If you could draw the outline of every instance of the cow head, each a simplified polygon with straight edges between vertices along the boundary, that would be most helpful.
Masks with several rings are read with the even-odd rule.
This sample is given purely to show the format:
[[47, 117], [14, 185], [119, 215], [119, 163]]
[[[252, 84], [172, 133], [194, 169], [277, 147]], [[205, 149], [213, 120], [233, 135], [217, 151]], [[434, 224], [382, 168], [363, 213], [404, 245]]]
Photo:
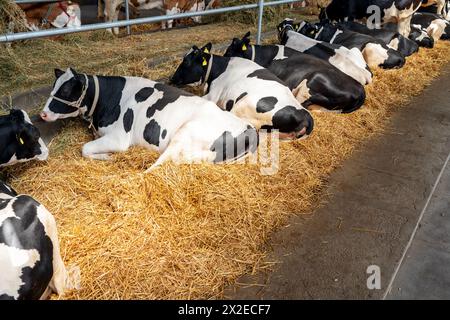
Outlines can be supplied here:
[[208, 63], [211, 57], [211, 53], [212, 44], [208, 43], [203, 47], [199, 49], [197, 46], [193, 46], [184, 57], [182, 62], [170, 80], [170, 83], [178, 86], [183, 85], [193, 85], [191, 86], [200, 85], [204, 81], [205, 75], [208, 67]]
[[44, 121], [51, 122], [61, 119], [79, 116], [86, 107], [81, 107], [81, 103], [84, 98], [87, 78], [83, 74], [79, 74], [71, 68], [68, 68], [65, 72], [59, 69], [55, 69], [55, 75], [56, 79], [50, 97], [47, 101], [43, 110], [41, 113], [41, 117]]
[[294, 22], [292, 19], [286, 18], [277, 26], [278, 36], [279, 41], [282, 45], [286, 44], [287, 40], [287, 32], [290, 30], [295, 31], [295, 27]]
[[321, 22], [320, 24], [315, 24], [305, 21], [301, 21], [297, 26], [296, 31], [301, 34], [302, 34], [311, 38], [315, 38], [322, 26], [328, 24], [328, 21]]
[[243, 37], [242, 39], [234, 38], [232, 42], [225, 52], [224, 56], [229, 57], [239, 57], [249, 59], [251, 59], [252, 53], [251, 54], [250, 37], [250, 32], [247, 32]]
[[67, 2], [58, 2], [58, 5], [53, 9], [54, 13], [50, 18], [49, 16], [49, 21], [53, 26], [57, 28], [61, 28], [65, 27], [72, 28], [81, 27], [81, 11], [79, 5], [69, 1]]
[[48, 157], [48, 150], [42, 139], [40, 137], [40, 132], [32, 123], [28, 115], [25, 111], [12, 109], [9, 115], [4, 116], [0, 116], [0, 166], [5, 166], [36, 159], [39, 160], [46, 160]]
[[434, 46], [434, 39], [428, 35], [427, 31], [423, 29], [420, 25], [417, 25], [411, 24], [411, 32], [409, 36], [409, 39], [415, 41], [420, 47], [433, 48]]

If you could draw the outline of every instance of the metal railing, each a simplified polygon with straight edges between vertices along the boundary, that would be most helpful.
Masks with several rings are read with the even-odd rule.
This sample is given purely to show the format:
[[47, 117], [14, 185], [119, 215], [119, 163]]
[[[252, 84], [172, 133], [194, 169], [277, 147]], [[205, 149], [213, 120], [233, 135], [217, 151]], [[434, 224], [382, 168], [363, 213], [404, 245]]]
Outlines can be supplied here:
[[[124, 0], [126, 9], [126, 19], [121, 21], [99, 23], [83, 25], [79, 27], [73, 28], [49, 29], [36, 31], [13, 33], [0, 35], [0, 43], [10, 42], [37, 38], [55, 36], [67, 34], [120, 27], [127, 27], [127, 33], [130, 34], [130, 26], [144, 24], [156, 23], [164, 21], [219, 14], [259, 8], [258, 9], [258, 18], [257, 45], [261, 40], [261, 35], [263, 15], [263, 11], [264, 7], [284, 5], [285, 4], [291, 4], [306, 1], [304, 0], [280, 0], [265, 2], [265, 0], [254, 0], [258, 3], [241, 5], [194, 12], [189, 12], [170, 15], [157, 16], [133, 19], [129, 18], [129, 0]], [[15, 2], [19, 4], [26, 3], [51, 2], [55, 2], [55, 0], [16, 0]]]

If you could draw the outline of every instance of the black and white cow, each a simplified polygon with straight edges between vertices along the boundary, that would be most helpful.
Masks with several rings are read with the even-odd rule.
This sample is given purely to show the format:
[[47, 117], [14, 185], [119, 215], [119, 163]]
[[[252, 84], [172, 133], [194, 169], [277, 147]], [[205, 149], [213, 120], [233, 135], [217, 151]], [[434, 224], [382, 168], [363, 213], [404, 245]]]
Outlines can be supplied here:
[[205, 98], [216, 103], [221, 108], [251, 123], [258, 129], [278, 129], [281, 139], [296, 139], [308, 137], [313, 129], [313, 119], [308, 111], [303, 108], [283, 82], [266, 69], [253, 62], [245, 59], [224, 57], [211, 54], [211, 42], [200, 49], [195, 46], [187, 53], [171, 79], [171, 83], [178, 85], [192, 85], [204, 83]]
[[365, 93], [364, 86], [349, 76], [339, 70], [327, 62], [319, 58], [299, 52], [281, 45], [265, 45], [263, 46], [250, 44], [250, 33], [248, 33], [241, 39], [234, 38], [232, 42], [226, 51], [225, 56], [234, 57], [240, 57], [251, 60], [266, 68], [286, 83], [301, 104], [311, 110], [317, 109], [337, 112], [348, 113], [355, 111], [361, 107], [365, 100]]
[[386, 28], [376, 29], [371, 29], [364, 25], [357, 22], [352, 21], [348, 21], [339, 23], [338, 26], [355, 32], [368, 35], [373, 37], [381, 41], [389, 47], [393, 49], [398, 51], [406, 57], [418, 52], [419, 48], [417, 43], [402, 35], [396, 31], [392, 31]]
[[137, 144], [162, 153], [152, 168], [166, 161], [189, 163], [208, 161], [213, 163], [232, 161], [256, 150], [258, 143], [256, 130], [252, 126], [230, 113], [224, 112], [211, 102], [178, 89], [143, 78], [131, 77], [109, 77], [80, 74], [70, 68], [65, 71], [55, 70], [56, 80], [54, 87], [41, 115], [44, 121], [54, 121], [58, 119], [81, 116], [90, 121], [99, 138], [84, 145], [82, 149], [82, 156], [94, 159], [108, 160], [113, 152], [125, 151], [130, 147]]
[[436, 14], [428, 13], [415, 13], [412, 19], [412, 24], [419, 26], [426, 31], [428, 35], [434, 39], [434, 41], [443, 40], [450, 40], [450, 22], [444, 19], [440, 16]]
[[424, 29], [419, 25], [412, 24], [411, 27], [411, 32], [409, 38], [414, 41], [421, 47], [429, 48], [433, 48], [434, 46], [434, 39], [430, 36], [428, 34], [426, 30]]
[[381, 41], [371, 36], [344, 29], [328, 22], [324, 21], [315, 25], [305, 21], [305, 26], [302, 30], [302, 33], [314, 39], [342, 45], [350, 49], [355, 48], [359, 49], [362, 53], [369, 67], [379, 67], [387, 69], [400, 68], [405, 64], [405, 57], [397, 51], [389, 47]]
[[0, 116], [0, 166], [6, 166], [35, 159], [40, 160], [46, 160], [48, 156], [48, 149], [40, 137], [40, 132], [32, 123], [27, 113], [22, 110], [15, 110], [11, 110], [9, 115]]
[[418, 10], [422, 4], [422, 0], [333, 0], [327, 7], [322, 9], [320, 15], [320, 19], [323, 20], [328, 19], [332, 21], [347, 21], [360, 20], [374, 15], [373, 6], [380, 9], [381, 19], [380, 23], [394, 22], [398, 24], [398, 30], [403, 36], [408, 37], [410, 30], [410, 25], [412, 14]]
[[437, 14], [447, 20], [450, 20], [450, 1], [448, 0], [423, 0], [423, 1], [422, 5], [418, 11], [419, 12], [424, 12]]
[[17, 300], [46, 299], [52, 291], [60, 295], [64, 292], [66, 280], [66, 270], [60, 253], [56, 222], [52, 214], [42, 205], [29, 196], [25, 195], [19, 195], [10, 187], [0, 180], [0, 300]]
[[373, 75], [362, 54], [357, 48], [349, 49], [343, 46], [315, 40], [308, 37], [297, 31], [302, 29], [304, 25], [302, 24], [295, 24], [292, 19], [286, 19], [278, 25], [278, 33], [280, 44], [284, 45], [289, 48], [308, 54], [315, 56], [328, 62], [363, 85], [371, 84]]

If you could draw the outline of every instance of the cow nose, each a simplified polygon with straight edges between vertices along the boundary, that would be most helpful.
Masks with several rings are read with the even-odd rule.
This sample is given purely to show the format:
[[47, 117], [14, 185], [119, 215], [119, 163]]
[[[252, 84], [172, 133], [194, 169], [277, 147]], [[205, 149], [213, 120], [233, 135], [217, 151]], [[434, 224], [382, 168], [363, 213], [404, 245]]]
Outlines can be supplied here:
[[303, 136], [308, 135], [312, 132], [314, 126], [314, 122], [312, 116], [307, 110], [303, 109], [298, 109], [292, 106], [288, 106], [276, 112], [273, 117], [272, 121], [273, 123], [273, 127], [283, 133], [295, 133], [297, 139]]
[[310, 135], [314, 128], [314, 122], [313, 118], [310, 113], [306, 110], [300, 110], [303, 116], [303, 120], [300, 125], [300, 129], [299, 133], [304, 133], [299, 136], [300, 137]]
[[43, 120], [47, 120], [48, 118], [48, 114], [46, 112], [42, 112], [41, 111], [40, 116]]

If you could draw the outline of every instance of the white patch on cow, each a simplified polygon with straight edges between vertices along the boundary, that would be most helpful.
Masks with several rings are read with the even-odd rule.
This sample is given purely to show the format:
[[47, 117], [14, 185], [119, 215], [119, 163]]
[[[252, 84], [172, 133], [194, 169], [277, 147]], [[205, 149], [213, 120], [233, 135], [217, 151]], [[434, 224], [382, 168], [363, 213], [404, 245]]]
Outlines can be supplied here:
[[[178, 3], [175, 3], [177, 4], [173, 7], [167, 10], [166, 11], [166, 15], [172, 15], [177, 14], [181, 12], [181, 10], [182, 9], [178, 8]], [[175, 20], [168, 20], [166, 21], [167, 27], [169, 29], [173, 27], [173, 21]]]
[[19, 290], [24, 283], [21, 279], [23, 269], [28, 267], [33, 268], [40, 258], [38, 251], [34, 249], [30, 250], [25, 250], [7, 246], [4, 244], [0, 243], [0, 295], [6, 294], [6, 295], [14, 297], [16, 300], [19, 296]]
[[423, 30], [421, 25], [413, 24], [412, 27], [413, 27], [420, 31], [421, 32], [420, 36], [415, 39], [417, 41], [422, 41], [424, 39], [429, 37], [429, 36], [426, 31]]
[[386, 49], [381, 46], [380, 44], [368, 43], [365, 47], [362, 53], [369, 67], [377, 67], [384, 63], [388, 58], [388, 54]]
[[[203, 1], [197, 0], [195, 4], [191, 5], [193, 6], [186, 12], [200, 12], [205, 10], [206, 5], [204, 0]], [[201, 23], [202, 17], [200, 16], [196, 16], [198, 17], [192, 17], [193, 21], [197, 23]]]
[[297, 100], [301, 103], [303, 103], [310, 98], [311, 98], [311, 96], [309, 88], [307, 86], [307, 79], [305, 79], [292, 91]]
[[[364, 85], [368, 84], [372, 82], [372, 73], [366, 68], [368, 67], [360, 50], [356, 48], [350, 50], [343, 46], [339, 46], [339, 48], [334, 50], [335, 54], [328, 59], [328, 62], [357, 81]], [[293, 31], [289, 30], [287, 33], [287, 38], [286, 47], [288, 47], [301, 52], [305, 52], [315, 46], [319, 46], [319, 48], [329, 49], [330, 45], [321, 41], [315, 40]]]
[[336, 49], [336, 54], [329, 59], [330, 63], [341, 71], [354, 79], [363, 85], [369, 84], [372, 80], [372, 76], [370, 72], [364, 67], [363, 68], [359, 66], [351, 60], [351, 56], [348, 55], [348, 49], [343, 47], [343, 48]]
[[322, 32], [323, 32], [324, 28], [325, 27], [321, 27], [315, 36], [315, 39], [318, 39]]
[[443, 19], [434, 19], [430, 24], [426, 30], [428, 35], [434, 39], [434, 41], [439, 41], [442, 36], [445, 32], [445, 29], [447, 25], [446, 21]]
[[333, 36], [330, 40], [329, 43], [332, 44], [333, 44], [333, 43], [338, 35], [343, 33], [345, 32], [341, 30], [337, 30]]
[[281, 45], [277, 45], [278, 49], [277, 55], [275, 56], [273, 60], [283, 60], [288, 58], [284, 53], [284, 49], [285, 47]]
[[145, 1], [147, 0], [138, 0], [139, 6], [136, 8], [145, 10], [156, 9], [162, 9], [163, 7], [163, 0], [152, 0], [148, 2]]
[[388, 47], [389, 47], [395, 50], [398, 50], [399, 44], [399, 38], [397, 37], [393, 39], [392, 39], [388, 45]]
[[320, 43], [321, 42], [310, 38], [291, 30], [287, 31], [287, 35], [288, 39], [285, 46], [301, 52], [305, 52], [306, 51], [318, 43]]
[[62, 28], [66, 26], [66, 25], [69, 21], [69, 17], [63, 12], [59, 14], [54, 20], [50, 22], [52, 26], [56, 27], [57, 28]]
[[68, 28], [77, 28], [81, 26], [81, 10], [79, 6], [74, 4], [73, 5], [69, 5], [66, 10], [70, 17], [70, 19], [67, 25]]

